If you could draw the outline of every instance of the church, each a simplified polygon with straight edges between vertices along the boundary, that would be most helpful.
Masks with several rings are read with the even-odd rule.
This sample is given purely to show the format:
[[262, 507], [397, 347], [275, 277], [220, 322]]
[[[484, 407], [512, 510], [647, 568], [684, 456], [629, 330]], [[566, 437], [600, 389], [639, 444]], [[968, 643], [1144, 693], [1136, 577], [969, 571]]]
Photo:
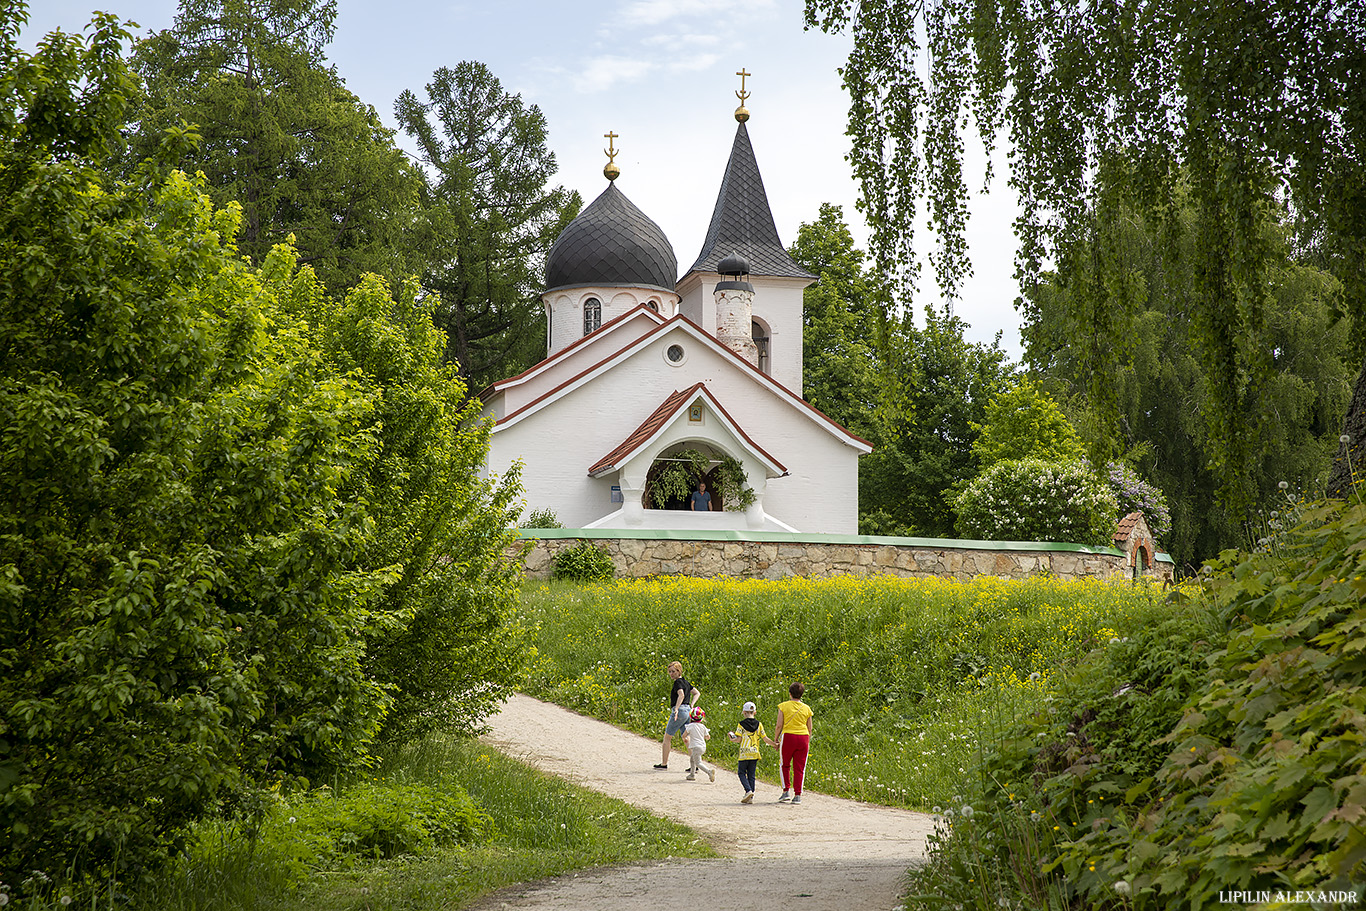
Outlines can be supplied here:
[[547, 358], [523, 373], [490, 385], [481, 395], [484, 417], [492, 423], [486, 470], [501, 473], [520, 460], [528, 511], [551, 509], [564, 527], [598, 529], [735, 530], [856, 534], [858, 521], [858, 458], [872, 447], [803, 400], [803, 290], [817, 279], [790, 258], [777, 233], [747, 129], [749, 114], [742, 82], [735, 137], [702, 251], [680, 279], [676, 255], [665, 233], [617, 188], [618, 169], [609, 153], [606, 188], [561, 234], [547, 256], [543, 302], [547, 316]]

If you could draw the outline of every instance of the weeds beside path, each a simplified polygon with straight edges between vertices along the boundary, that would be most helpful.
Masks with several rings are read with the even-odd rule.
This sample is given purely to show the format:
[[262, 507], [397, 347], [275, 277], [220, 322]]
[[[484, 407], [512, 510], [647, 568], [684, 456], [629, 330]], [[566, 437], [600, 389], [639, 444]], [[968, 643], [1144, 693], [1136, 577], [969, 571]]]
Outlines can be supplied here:
[[[690, 826], [730, 859], [713, 862], [691, 860], [602, 869], [500, 892], [478, 907], [633, 909], [675, 903], [681, 888], [697, 890], [697, 897], [744, 894], [744, 902], [726, 905], [763, 911], [785, 907], [793, 897], [802, 897], [802, 908], [852, 911], [893, 908], [899, 903], [905, 869], [923, 860], [932, 823], [930, 815], [846, 800], [808, 792], [800, 806], [777, 803], [778, 789], [762, 781], [753, 805], [739, 804], [742, 793], [733, 770], [719, 769], [715, 783], [685, 780], [686, 756], [676, 751], [666, 772], [651, 768], [658, 758], [659, 743], [530, 697], [516, 694], [491, 721], [486, 741], [509, 755], [579, 784]], [[819, 739], [813, 746], [813, 762], [820, 762]], [[769, 752], [761, 762], [771, 766], [778, 760]]]

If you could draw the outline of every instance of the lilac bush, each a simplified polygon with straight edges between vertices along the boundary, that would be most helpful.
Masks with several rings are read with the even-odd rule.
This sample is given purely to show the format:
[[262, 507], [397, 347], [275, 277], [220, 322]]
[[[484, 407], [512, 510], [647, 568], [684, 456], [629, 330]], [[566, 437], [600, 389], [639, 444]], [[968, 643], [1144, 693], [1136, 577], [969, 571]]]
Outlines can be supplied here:
[[1113, 492], [1085, 460], [1059, 461], [1036, 459], [1002, 461], [988, 468], [965, 488], [956, 500], [957, 530], [964, 537], [991, 540], [1047, 541], [1106, 546], [1111, 544], [1118, 508]]
[[1172, 525], [1165, 494], [1158, 488], [1140, 478], [1132, 468], [1117, 462], [1111, 462], [1107, 470], [1108, 482], [1118, 504], [1118, 517], [1122, 517], [1134, 511], [1142, 512], [1153, 535], [1160, 541], [1170, 533]]

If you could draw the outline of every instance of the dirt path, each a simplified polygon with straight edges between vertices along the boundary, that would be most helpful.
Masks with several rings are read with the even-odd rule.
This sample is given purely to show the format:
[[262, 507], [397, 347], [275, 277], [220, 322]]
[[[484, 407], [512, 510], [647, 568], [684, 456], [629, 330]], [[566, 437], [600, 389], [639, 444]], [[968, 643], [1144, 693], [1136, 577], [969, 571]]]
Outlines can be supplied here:
[[[733, 771], [719, 769], [715, 783], [685, 780], [686, 756], [676, 751], [667, 771], [654, 770], [660, 743], [523, 695], [516, 695], [493, 720], [486, 741], [508, 754], [579, 784], [681, 822], [703, 835], [726, 859], [715, 861], [682, 860], [598, 869], [503, 890], [481, 904], [478, 909], [538, 909], [616, 911], [670, 907], [695, 907], [757, 911], [890, 911], [898, 905], [905, 870], [923, 858], [932, 823], [928, 815], [865, 804], [808, 792], [799, 806], [776, 803], [779, 789], [761, 780], [753, 805], [740, 805], [741, 790]], [[771, 768], [776, 759], [768, 752], [763, 760]], [[812, 756], [819, 762], [818, 738]]]

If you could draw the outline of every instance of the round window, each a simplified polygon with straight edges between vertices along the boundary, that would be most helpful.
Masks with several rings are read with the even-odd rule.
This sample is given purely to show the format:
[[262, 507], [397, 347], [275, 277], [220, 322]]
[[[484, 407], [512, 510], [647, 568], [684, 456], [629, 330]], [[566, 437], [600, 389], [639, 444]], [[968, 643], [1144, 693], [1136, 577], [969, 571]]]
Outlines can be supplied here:
[[669, 362], [677, 365], [683, 363], [685, 356], [685, 351], [681, 345], [674, 344], [669, 346], [666, 351], [666, 356]]

